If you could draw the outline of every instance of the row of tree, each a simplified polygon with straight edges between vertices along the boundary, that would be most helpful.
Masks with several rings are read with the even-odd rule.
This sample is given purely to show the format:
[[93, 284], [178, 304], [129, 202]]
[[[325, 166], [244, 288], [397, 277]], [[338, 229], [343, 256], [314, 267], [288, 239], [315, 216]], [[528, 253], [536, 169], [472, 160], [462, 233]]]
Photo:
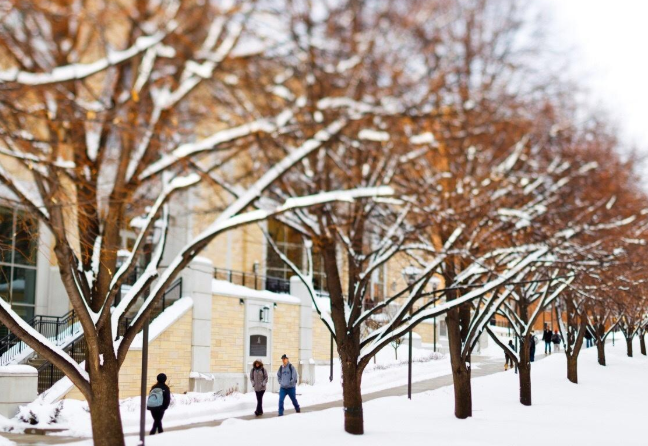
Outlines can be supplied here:
[[[95, 445], [124, 445], [118, 398], [120, 368], [135, 337], [174, 278], [221, 233], [274, 217], [300, 234], [312, 255], [306, 271], [276, 251], [310, 289], [318, 312], [335, 340], [342, 367], [345, 431], [363, 434], [362, 373], [377, 352], [427, 319], [446, 316], [455, 395], [455, 415], [460, 418], [472, 416], [471, 353], [495, 316], [507, 318], [524, 348], [530, 341], [534, 324], [545, 309], [555, 309], [567, 347], [570, 380], [576, 381], [576, 362], [586, 327], [597, 337], [600, 362], [604, 363], [604, 339], [617, 325], [629, 339], [644, 334], [647, 321], [643, 274], [647, 200], [640, 188], [632, 155], [619, 153], [615, 131], [601, 117], [583, 112], [574, 99], [574, 87], [552, 72], [529, 10], [514, 0], [340, 0], [325, 2], [270, 0], [246, 2], [160, 1], [102, 2], [6, 1], [0, 29], [0, 137], [0, 180], [14, 200], [53, 234], [55, 258], [67, 295], [82, 324], [89, 350], [83, 367], [21, 320], [6, 301], [0, 299], [0, 321], [70, 378], [89, 402]], [[169, 250], [170, 204], [179, 193], [189, 189], [212, 210], [209, 224], [177, 252]], [[409, 277], [375, 305], [367, 305], [368, 290], [383, 266], [406, 268]], [[531, 378], [528, 348], [510, 352], [520, 370], [520, 401], [531, 405]], [[331, 308], [321, 308], [312, 285], [312, 263], [323, 262]], [[135, 243], [125, 262], [117, 264], [122, 231], [135, 216], [141, 216]], [[130, 291], [115, 304], [121, 286], [143, 258], [147, 266]], [[117, 326], [132, 309], [138, 310], [123, 336], [115, 341]]]

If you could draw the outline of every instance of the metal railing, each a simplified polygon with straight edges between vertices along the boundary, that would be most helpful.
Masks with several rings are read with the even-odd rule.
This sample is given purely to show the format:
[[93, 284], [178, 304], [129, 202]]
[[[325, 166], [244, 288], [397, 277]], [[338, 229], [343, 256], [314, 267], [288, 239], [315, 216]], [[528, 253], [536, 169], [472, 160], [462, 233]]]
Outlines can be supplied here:
[[[72, 310], [60, 317], [52, 316], [38, 315], [27, 322], [28, 324], [46, 338], [57, 345], [61, 345], [65, 340], [77, 334], [81, 329], [77, 314]], [[6, 365], [10, 363], [17, 357], [26, 350], [30, 348], [27, 344], [21, 341], [14, 333], [8, 332], [4, 337], [0, 339], [0, 366]]]
[[[64, 373], [50, 362], [47, 361], [37, 368], [38, 374], [38, 392], [39, 394], [51, 388], [56, 382], [65, 377]], [[71, 343], [71, 344], [64, 349], [76, 362], [80, 363], [85, 360], [87, 349], [87, 344], [84, 337], [82, 336]]]
[[243, 286], [257, 290], [268, 290], [276, 293], [289, 294], [290, 292], [290, 281], [282, 278], [262, 275], [252, 272], [244, 272], [219, 268], [214, 268], [214, 279], [223, 280], [234, 284]]
[[[49, 389], [59, 380], [63, 378], [65, 374], [50, 362], [48, 360], [38, 367], [38, 392], [41, 393]], [[179, 278], [166, 290], [161, 299], [155, 306], [151, 316], [151, 321], [158, 316], [170, 305], [182, 297], [182, 278]], [[66, 347], [65, 349], [76, 362], [80, 363], [86, 359], [87, 345], [84, 337], [80, 337]], [[120, 322], [118, 329], [118, 335], [123, 336], [133, 319], [132, 317], [124, 317]]]
[[[172, 283], [162, 296], [161, 300], [154, 306], [150, 319], [152, 321], [157, 317], [169, 306], [182, 297], [182, 278], [179, 278]], [[117, 336], [119, 337], [123, 336], [130, 325], [134, 317], [123, 317], [119, 323]]]

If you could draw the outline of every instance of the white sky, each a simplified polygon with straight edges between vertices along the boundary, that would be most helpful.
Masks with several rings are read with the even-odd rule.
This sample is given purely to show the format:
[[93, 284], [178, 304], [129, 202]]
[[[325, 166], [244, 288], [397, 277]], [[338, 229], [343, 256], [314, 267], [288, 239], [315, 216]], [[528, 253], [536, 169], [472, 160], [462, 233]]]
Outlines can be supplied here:
[[648, 155], [648, 0], [541, 0], [547, 3], [551, 12], [550, 21], [562, 48], [574, 48], [574, 70], [584, 80], [585, 86], [590, 88], [596, 103], [601, 105], [619, 125], [626, 143], [636, 144]]

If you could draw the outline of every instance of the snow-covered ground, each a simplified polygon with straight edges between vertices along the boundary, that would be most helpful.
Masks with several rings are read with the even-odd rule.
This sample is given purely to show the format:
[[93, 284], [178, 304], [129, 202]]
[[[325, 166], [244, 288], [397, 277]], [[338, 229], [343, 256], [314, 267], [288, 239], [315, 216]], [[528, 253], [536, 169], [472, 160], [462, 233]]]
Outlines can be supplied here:
[[[257, 419], [249, 421], [232, 418], [225, 420], [221, 426], [172, 431], [148, 439], [147, 444], [154, 446], [174, 446], [178, 444], [215, 444], [238, 445], [255, 444], [261, 437], [267, 446], [279, 445], [297, 438], [308, 438], [309, 446], [337, 444], [350, 445], [424, 444], [432, 440], [439, 445], [465, 446], [486, 445], [603, 445], [618, 444], [630, 446], [648, 445], [648, 436], [645, 432], [645, 403], [648, 399], [648, 389], [645, 378], [648, 368], [648, 358], [639, 354], [639, 346], [636, 342], [634, 359], [626, 357], [624, 342], [618, 342], [615, 347], [607, 346], [608, 367], [602, 367], [597, 364], [595, 348], [583, 349], [579, 363], [579, 385], [572, 384], [566, 380], [566, 362], [564, 354], [555, 354], [534, 364], [532, 373], [533, 407], [524, 407], [518, 403], [518, 377], [511, 371], [473, 379], [473, 418], [460, 421], [453, 416], [453, 392], [451, 386], [413, 396], [412, 402], [405, 397], [381, 398], [364, 403], [366, 435], [359, 437], [344, 434], [342, 411], [338, 408], [278, 418]], [[187, 415], [194, 423], [201, 419], [200, 410], [218, 410], [218, 416], [204, 415], [203, 420], [237, 416], [238, 406], [250, 403], [253, 396], [239, 394], [207, 402], [175, 407], [168, 412], [167, 426], [181, 424], [180, 418]], [[320, 385], [300, 387], [300, 402], [305, 406], [339, 397], [339, 375], [337, 368], [334, 383], [322, 382], [329, 375], [326, 366], [317, 370]], [[366, 372], [365, 391], [395, 386], [405, 382], [406, 366], [400, 365], [388, 366], [386, 360], [384, 365]], [[449, 373], [448, 360], [444, 359], [415, 364], [415, 375], [418, 380]], [[269, 394], [266, 400], [266, 408], [275, 410], [276, 395]], [[134, 431], [130, 411], [123, 415], [129, 431]], [[126, 445], [133, 446], [137, 443], [137, 436], [128, 436]], [[91, 446], [90, 440], [84, 440], [74, 445]], [[406, 351], [403, 347], [399, 353], [405, 358]], [[240, 413], [248, 415], [249, 409]]]
[[[165, 415], [164, 422], [165, 427], [170, 427], [224, 419], [239, 416], [252, 414], [256, 406], [255, 394], [251, 392], [246, 394], [236, 393], [229, 395], [221, 395], [210, 393], [175, 394], [172, 398], [172, 404]], [[61, 435], [82, 436], [91, 436], [90, 418], [86, 403], [74, 400], [66, 400], [61, 403], [53, 404], [34, 403], [22, 408], [20, 415], [10, 421], [0, 416], [0, 431], [20, 432], [27, 427], [66, 429]], [[363, 386], [364, 393], [370, 393], [407, 384], [407, 345], [402, 345], [398, 350], [399, 359], [396, 360], [393, 348], [387, 347], [380, 352], [375, 363], [370, 364], [364, 373]], [[300, 385], [297, 392], [300, 405], [304, 407], [327, 402], [341, 400], [342, 392], [339, 363], [334, 365], [334, 380], [329, 382], [330, 367], [326, 366], [316, 366], [316, 385]], [[414, 348], [413, 381], [417, 382], [445, 375], [450, 373], [449, 359], [428, 350]], [[121, 403], [121, 410], [125, 433], [139, 432], [139, 415], [140, 411], [139, 398], [128, 398]], [[278, 394], [267, 392], [264, 398], [264, 408], [266, 412], [276, 411], [278, 404]], [[147, 411], [148, 425], [153, 423]], [[293, 407], [287, 399], [288, 410]]]
[[[597, 365], [595, 348], [583, 350], [580, 361], [578, 386], [566, 380], [566, 362], [564, 354], [553, 355], [535, 364], [533, 371], [533, 407], [523, 407], [518, 403], [518, 378], [512, 371], [473, 379], [474, 416], [467, 420], [458, 420], [453, 415], [453, 394], [451, 386], [414, 396], [412, 402], [403, 397], [380, 398], [364, 404], [366, 435], [361, 437], [349, 436], [342, 431], [342, 410], [332, 409], [291, 416], [248, 421], [229, 419], [218, 427], [190, 429], [152, 437], [146, 441], [150, 446], [174, 446], [178, 444], [214, 444], [239, 445], [256, 444], [261, 438], [265, 445], [282, 445], [300, 438], [308, 438], [308, 446], [353, 445], [428, 444], [462, 446], [487, 445], [606, 445], [615, 444], [631, 446], [648, 444], [648, 435], [645, 430], [645, 403], [648, 399], [648, 387], [645, 379], [648, 368], [648, 359], [638, 353], [634, 358], [626, 358], [624, 346], [622, 342], [607, 347], [608, 367]], [[128, 437], [127, 445], [136, 445], [137, 437]], [[89, 446], [87, 439], [78, 446]]]

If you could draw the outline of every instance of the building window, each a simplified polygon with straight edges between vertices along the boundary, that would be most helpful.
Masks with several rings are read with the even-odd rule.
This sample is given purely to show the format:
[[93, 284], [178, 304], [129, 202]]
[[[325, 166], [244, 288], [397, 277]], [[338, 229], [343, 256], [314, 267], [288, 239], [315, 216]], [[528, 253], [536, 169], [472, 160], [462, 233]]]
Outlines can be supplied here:
[[[268, 221], [268, 231], [270, 235], [280, 251], [294, 264], [303, 271], [307, 270], [308, 262], [307, 255], [303, 240], [300, 234], [277, 220], [273, 219]], [[291, 276], [295, 275], [291, 268], [287, 265], [275, 251], [272, 246], [268, 246], [266, 264], [266, 274], [270, 277], [275, 277], [286, 280], [289, 280]], [[316, 290], [326, 291], [326, 277], [323, 258], [314, 246], [312, 254], [313, 260], [313, 285]]]
[[11, 304], [13, 310], [25, 320], [29, 320], [34, 317], [36, 288], [36, 264], [38, 240], [38, 221], [23, 212], [10, 208], [0, 207], [0, 296], [7, 302]]
[[251, 335], [250, 338], [249, 357], [267, 357], [267, 337], [262, 335]]

